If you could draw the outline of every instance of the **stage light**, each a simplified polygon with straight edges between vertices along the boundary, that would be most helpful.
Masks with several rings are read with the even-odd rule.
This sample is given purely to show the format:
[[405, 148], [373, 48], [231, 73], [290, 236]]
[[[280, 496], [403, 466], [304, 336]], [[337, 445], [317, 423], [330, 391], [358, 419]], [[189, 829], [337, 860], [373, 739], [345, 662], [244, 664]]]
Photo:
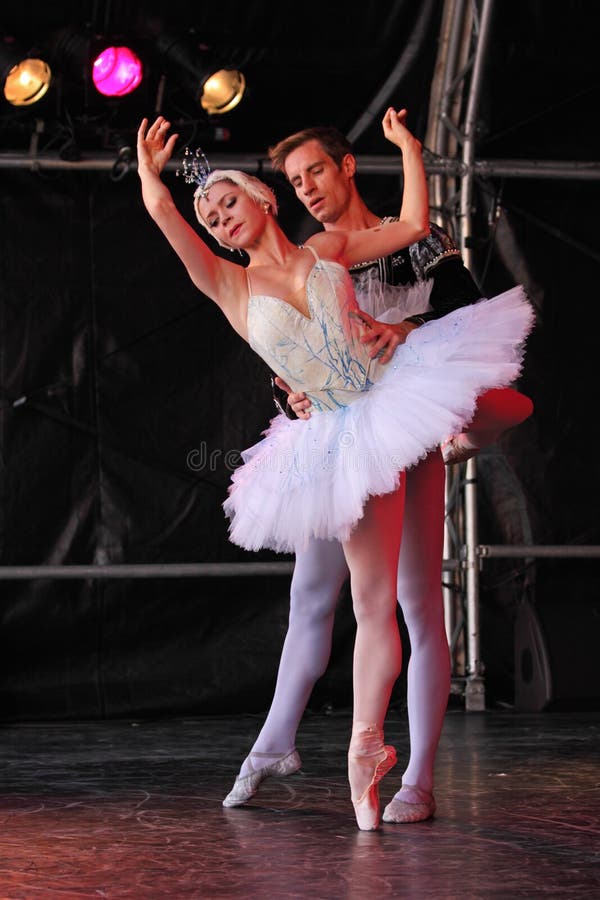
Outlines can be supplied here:
[[231, 111], [240, 101], [245, 91], [246, 84], [244, 75], [236, 69], [220, 69], [206, 79], [203, 85], [200, 100], [202, 108], [210, 114], [221, 114]]
[[171, 72], [200, 106], [210, 115], [227, 113], [237, 106], [245, 93], [246, 83], [243, 73], [216, 57], [214, 53], [201, 45], [196, 45], [192, 38], [163, 34], [158, 39], [157, 46], [166, 70]]
[[96, 57], [93, 63], [92, 74], [92, 79], [97, 91], [106, 96], [123, 96], [129, 94], [137, 88], [142, 81], [143, 71], [142, 63], [138, 57], [130, 48], [123, 46], [110, 46], [101, 51]]
[[96, 35], [88, 30], [76, 27], [65, 27], [54, 32], [50, 40], [51, 59], [57, 70], [63, 73], [70, 82], [77, 82], [86, 87], [91, 84], [97, 92], [105, 97], [119, 98], [131, 93], [141, 84], [144, 74], [144, 70], [141, 60], [133, 49], [109, 38]]
[[0, 46], [0, 68], [4, 97], [12, 106], [26, 106], [34, 104], [45, 95], [50, 85], [52, 77], [51, 70], [47, 62], [19, 51], [14, 44], [8, 45], [4, 42]]

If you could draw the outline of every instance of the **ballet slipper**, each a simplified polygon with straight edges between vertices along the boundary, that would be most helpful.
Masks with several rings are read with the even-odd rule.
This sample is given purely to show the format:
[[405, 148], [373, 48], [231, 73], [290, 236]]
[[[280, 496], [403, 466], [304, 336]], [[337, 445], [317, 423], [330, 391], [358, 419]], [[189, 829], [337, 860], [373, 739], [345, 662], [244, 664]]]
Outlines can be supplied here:
[[445, 465], [455, 465], [465, 462], [474, 456], [479, 452], [479, 448], [464, 445], [460, 439], [460, 434], [449, 438], [442, 443], [440, 448]]
[[[420, 822], [433, 817], [436, 810], [436, 804], [433, 794], [422, 790], [415, 785], [403, 784], [401, 789], [385, 808], [382, 817], [384, 822], [398, 824]], [[403, 790], [412, 794], [417, 800], [403, 799], [399, 796]]]
[[[297, 750], [293, 750], [281, 755], [276, 761], [253, 771], [247, 775], [236, 778], [233, 788], [223, 801], [222, 806], [227, 807], [236, 807], [244, 804], [256, 794], [262, 781], [271, 776], [286, 776], [299, 770], [301, 766], [301, 760]], [[272, 758], [275, 754], [250, 753], [250, 758], [268, 756]]]
[[376, 725], [366, 725], [353, 730], [348, 756], [348, 768], [351, 796], [358, 828], [362, 831], [376, 831], [380, 825], [379, 782], [396, 763], [396, 753], [394, 747], [383, 744], [383, 730]]

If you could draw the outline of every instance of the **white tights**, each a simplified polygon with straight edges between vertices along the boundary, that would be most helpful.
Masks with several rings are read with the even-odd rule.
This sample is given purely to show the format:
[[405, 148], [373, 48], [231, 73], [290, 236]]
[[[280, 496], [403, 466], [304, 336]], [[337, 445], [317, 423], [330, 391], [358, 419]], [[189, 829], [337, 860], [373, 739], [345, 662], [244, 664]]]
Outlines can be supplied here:
[[[382, 556], [381, 544], [373, 545], [374, 535], [379, 542], [386, 515], [393, 513], [402, 518], [401, 500], [393, 499], [386, 505], [370, 503], [360, 524], [364, 533], [344, 548], [334, 541], [312, 541], [307, 549], [297, 554], [291, 589], [289, 626], [282, 652], [274, 697], [266, 720], [251, 751], [281, 755], [295, 747], [296, 732], [317, 679], [325, 672], [330, 656], [335, 609], [342, 584], [349, 575], [344, 549], [353, 569], [351, 588], [357, 624], [354, 666], [354, 719], [382, 725], [392, 688], [400, 669], [401, 652], [395, 619], [395, 607], [386, 598], [392, 589], [389, 570], [397, 553], [393, 537]], [[443, 551], [445, 470], [439, 451], [435, 451], [407, 474], [404, 525], [397, 576], [397, 594], [405, 620], [411, 647], [407, 678], [410, 756], [403, 780], [428, 792], [432, 791], [434, 762], [450, 691], [450, 657], [444, 625], [441, 568]], [[365, 584], [361, 572], [381, 582]], [[251, 769], [247, 759], [239, 774], [243, 776]], [[382, 633], [390, 635], [383, 647], [379, 646]], [[381, 559], [379, 567], [373, 568], [372, 558]], [[369, 516], [382, 519], [370, 524]], [[375, 594], [380, 599], [374, 604], [370, 598]], [[370, 564], [360, 561], [370, 555]], [[378, 660], [380, 670], [372, 671]]]

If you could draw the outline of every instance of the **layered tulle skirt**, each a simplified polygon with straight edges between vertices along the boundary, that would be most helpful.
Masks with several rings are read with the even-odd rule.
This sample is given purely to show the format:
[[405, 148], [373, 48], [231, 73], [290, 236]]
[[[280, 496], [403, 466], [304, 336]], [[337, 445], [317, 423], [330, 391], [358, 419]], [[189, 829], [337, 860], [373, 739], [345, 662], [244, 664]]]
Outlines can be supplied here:
[[403, 471], [416, 464], [449, 435], [462, 431], [474, 415], [478, 395], [488, 389], [507, 386], [521, 374], [526, 339], [534, 324], [534, 310], [519, 286], [493, 298], [479, 301], [415, 329], [386, 366], [383, 376], [349, 405], [332, 411], [313, 413], [309, 420], [291, 420], [281, 414], [272, 420], [261, 441], [242, 453], [243, 464], [234, 472], [224, 508], [230, 521], [229, 532], [232, 542], [248, 550], [268, 548], [281, 552], [293, 552], [312, 538], [346, 540], [362, 516], [367, 498], [396, 490]]

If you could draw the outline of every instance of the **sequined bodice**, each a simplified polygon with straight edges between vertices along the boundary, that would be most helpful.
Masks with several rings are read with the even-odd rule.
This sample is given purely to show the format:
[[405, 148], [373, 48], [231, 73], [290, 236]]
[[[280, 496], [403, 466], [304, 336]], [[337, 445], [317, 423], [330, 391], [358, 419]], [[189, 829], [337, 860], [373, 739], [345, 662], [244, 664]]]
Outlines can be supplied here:
[[305, 391], [315, 412], [347, 406], [383, 374], [383, 366], [369, 357], [367, 346], [359, 341], [361, 330], [347, 313], [358, 309], [352, 281], [345, 267], [331, 261], [317, 259], [307, 276], [306, 287], [309, 317], [281, 298], [267, 295], [251, 294], [248, 307], [248, 333], [250, 345], [274, 372], [286, 381], [293, 391]]

